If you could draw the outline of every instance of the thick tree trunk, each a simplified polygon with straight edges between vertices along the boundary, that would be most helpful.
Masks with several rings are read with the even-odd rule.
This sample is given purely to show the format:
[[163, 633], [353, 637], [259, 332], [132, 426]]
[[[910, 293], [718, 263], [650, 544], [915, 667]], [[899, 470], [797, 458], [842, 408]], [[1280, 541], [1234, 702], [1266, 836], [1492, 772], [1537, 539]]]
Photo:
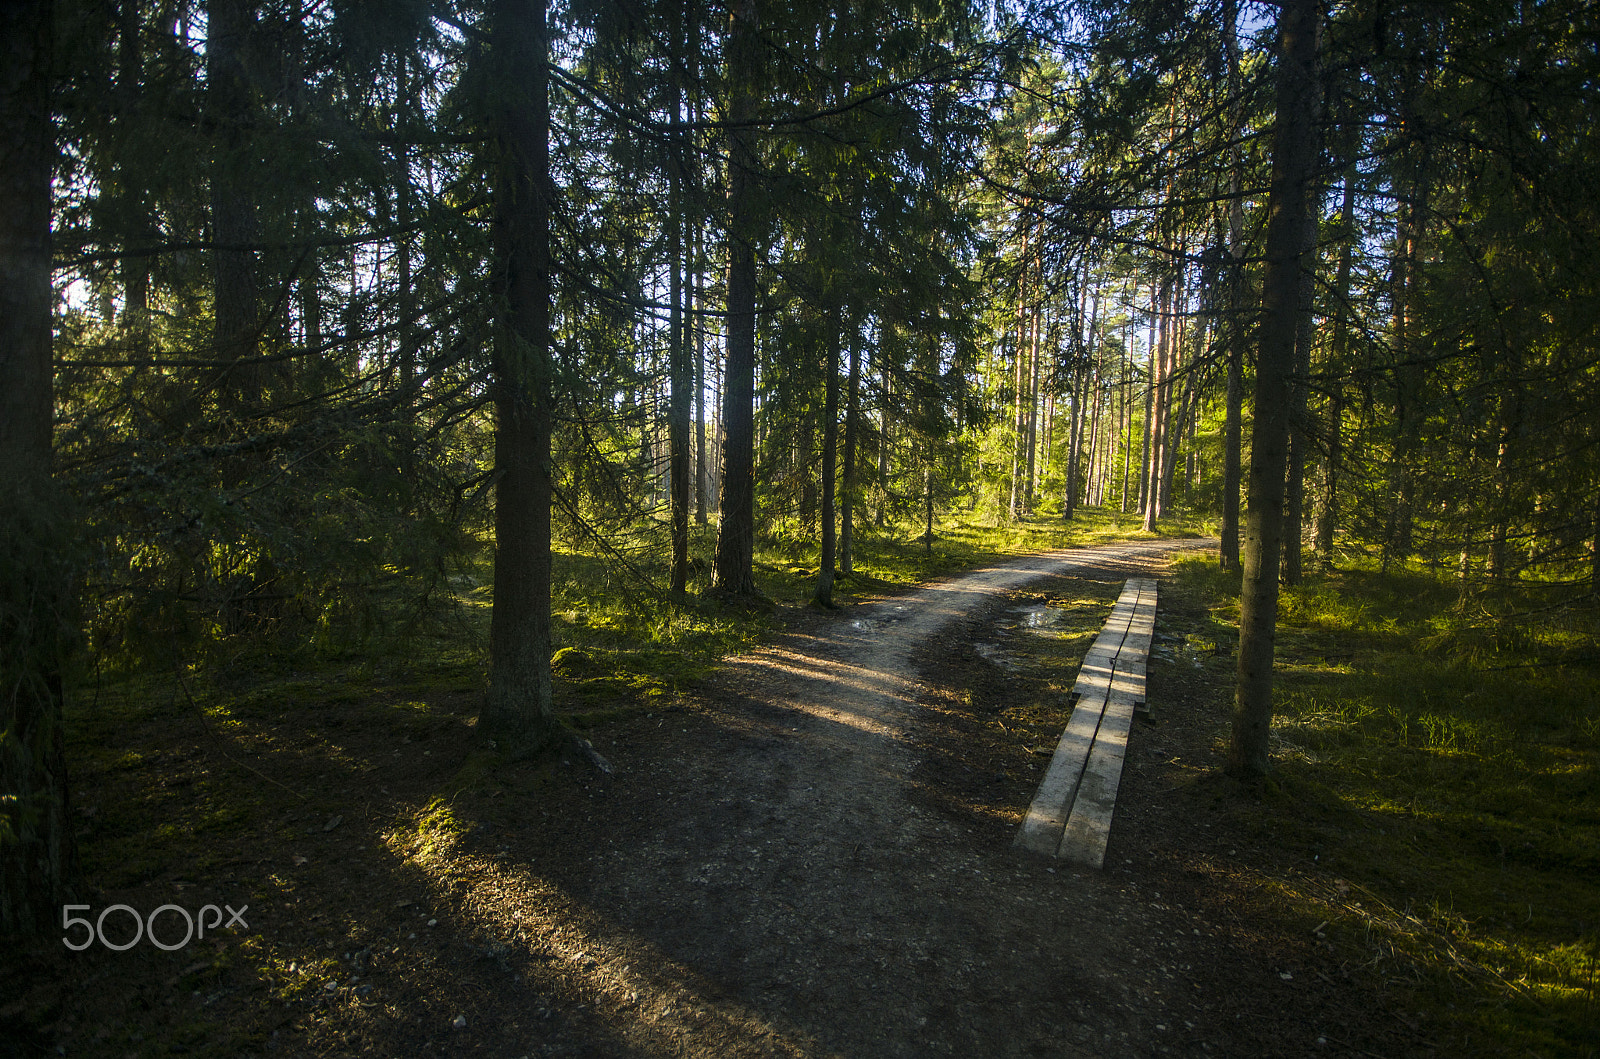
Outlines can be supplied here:
[[489, 7], [491, 79], [488, 105], [496, 152], [494, 238], [505, 315], [495, 333], [492, 393], [496, 416], [496, 544], [488, 690], [480, 717], [479, 732], [517, 752], [531, 752], [553, 741], [560, 729], [552, 711], [551, 645], [551, 463], [550, 236], [549, 110], [547, 81], [548, 33], [543, 0], [494, 0]]
[[734, 127], [729, 131], [728, 196], [729, 212], [726, 357], [723, 381], [722, 429], [724, 433], [719, 528], [713, 568], [714, 588], [721, 594], [735, 597], [756, 595], [753, 573], [754, 516], [754, 421], [756, 298], [757, 291], [754, 207], [748, 183], [756, 160], [747, 140], [750, 132], [738, 126], [751, 115], [759, 65], [759, 27], [755, 0], [738, 0], [731, 9], [727, 60], [733, 75], [733, 96], [729, 104], [729, 117]]
[[836, 547], [836, 491], [839, 387], [838, 374], [841, 343], [839, 311], [833, 308], [827, 315], [828, 332], [825, 371], [825, 399], [822, 429], [821, 477], [821, 526], [819, 566], [813, 602], [820, 606], [833, 607], [832, 595], [835, 577]]
[[74, 865], [63, 737], [63, 669], [73, 639], [72, 574], [62, 502], [51, 478], [53, 396], [52, 337], [51, 181], [55, 152], [50, 93], [53, 5], [46, 0], [0, 4], [0, 244], [0, 678], [0, 919], [0, 934], [39, 934], [60, 927], [59, 917]]
[[1247, 780], [1264, 776], [1269, 766], [1269, 739], [1272, 716], [1272, 674], [1278, 598], [1290, 384], [1294, 359], [1308, 184], [1314, 179], [1317, 162], [1317, 122], [1320, 15], [1318, 0], [1284, 0], [1279, 15], [1276, 125], [1273, 138], [1262, 313], [1255, 394], [1237, 678], [1228, 761], [1228, 771]]
[[232, 362], [224, 389], [229, 399], [249, 410], [260, 402], [263, 386], [263, 368], [256, 362], [261, 328], [259, 316], [258, 267], [254, 245], [260, 241], [253, 182], [259, 169], [253, 156], [251, 122], [255, 107], [246, 61], [256, 24], [256, 11], [250, 0], [209, 0], [207, 7], [207, 108], [218, 134], [211, 169], [212, 264], [214, 291], [214, 342], [219, 359]]

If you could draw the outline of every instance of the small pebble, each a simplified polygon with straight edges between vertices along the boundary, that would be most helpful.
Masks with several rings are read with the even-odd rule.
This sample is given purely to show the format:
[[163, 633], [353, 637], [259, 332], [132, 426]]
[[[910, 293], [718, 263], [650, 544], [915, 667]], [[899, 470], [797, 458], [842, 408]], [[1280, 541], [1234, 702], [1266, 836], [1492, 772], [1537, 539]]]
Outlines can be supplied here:
[[467, 1021], [464, 1015], [459, 1015], [453, 1020], [452, 1025], [455, 1029], [460, 1030], [466, 1028], [467, 1024]]

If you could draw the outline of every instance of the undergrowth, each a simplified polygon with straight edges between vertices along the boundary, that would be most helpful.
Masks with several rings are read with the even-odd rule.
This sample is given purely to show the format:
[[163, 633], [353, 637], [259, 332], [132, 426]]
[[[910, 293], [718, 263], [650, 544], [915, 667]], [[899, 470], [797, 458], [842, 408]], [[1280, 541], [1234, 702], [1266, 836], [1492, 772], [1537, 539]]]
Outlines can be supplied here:
[[[1318, 576], [1283, 592], [1276, 647], [1274, 779], [1261, 803], [1243, 810], [1246, 825], [1315, 870], [1282, 877], [1281, 896], [1345, 942], [1370, 973], [1457, 1031], [1466, 1055], [1600, 1055], [1600, 674], [1595, 651], [1600, 629], [1592, 598], [1554, 607], [1548, 586], [1513, 585], [1472, 593], [1432, 574], [1354, 569]], [[1202, 560], [1179, 564], [1183, 588], [1208, 598], [1218, 641], [1236, 636], [1238, 583]]]

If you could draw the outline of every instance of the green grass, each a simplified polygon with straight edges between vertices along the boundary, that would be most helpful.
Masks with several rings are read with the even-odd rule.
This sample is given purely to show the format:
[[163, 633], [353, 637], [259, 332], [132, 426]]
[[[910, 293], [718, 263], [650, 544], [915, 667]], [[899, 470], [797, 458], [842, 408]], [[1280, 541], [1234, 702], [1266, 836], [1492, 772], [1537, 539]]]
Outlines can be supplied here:
[[[1283, 891], [1371, 957], [1372, 972], [1414, 990], [1416, 1003], [1459, 1030], [1467, 1055], [1600, 1055], [1600, 690], [1595, 653], [1600, 627], [1592, 602], [1550, 611], [1544, 586], [1522, 586], [1465, 598], [1457, 584], [1420, 573], [1353, 570], [1316, 578], [1284, 592], [1279, 627], [1273, 784], [1249, 825], [1354, 887], [1347, 898], [1289, 884]], [[1209, 599], [1213, 625], [1224, 641], [1237, 619], [1237, 584], [1208, 563], [1180, 563], [1182, 587]]]

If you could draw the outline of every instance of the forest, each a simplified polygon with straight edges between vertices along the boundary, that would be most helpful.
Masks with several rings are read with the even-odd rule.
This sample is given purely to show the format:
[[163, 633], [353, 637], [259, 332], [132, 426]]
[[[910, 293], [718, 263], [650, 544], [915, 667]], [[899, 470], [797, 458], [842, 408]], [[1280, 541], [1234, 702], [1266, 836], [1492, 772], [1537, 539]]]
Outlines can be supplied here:
[[[1491, 1054], [1595, 1055], [1600, 916], [1600, 381], [1600, 10], [1585, 0], [995, 0], [564, 0], [4, 0], [0, 131], [0, 934], [19, 938], [14, 973], [63, 982], [62, 914], [181, 870], [165, 860], [110, 883], [139, 842], [185, 857], [209, 841], [189, 802], [223, 834], [255, 820], [205, 779], [151, 813], [174, 773], [151, 764], [115, 827], [111, 780], [165, 738], [216, 749], [207, 774], [278, 798], [303, 782], [245, 746], [254, 730], [326, 739], [339, 702], [416, 700], [417, 716], [371, 735], [394, 751], [459, 716], [453, 776], [373, 828], [451, 831], [451, 791], [537, 776], [531, 815], [613, 780], [613, 736], [683, 700], [728, 659], [778, 633], [1007, 556], [1113, 540], [1206, 542], [1174, 567], [1177, 635], [1206, 640], [1208, 777], [1249, 839], [1339, 804], [1395, 804], [1470, 850], [1415, 897], [1369, 885], [1414, 968], [1398, 1008], [1452, 1011], [1461, 990], [1491, 998], [1403, 1041], [1371, 1035], [1349, 1054], [1414, 1054], [1424, 1037]], [[29, 993], [0, 1015], [44, 1055], [63, 1014]], [[860, 1053], [795, 1015], [779, 1054]], [[311, 963], [255, 952], [287, 1005]], [[88, 1050], [152, 1048], [124, 1016]], [[1528, 905], [1515, 939], [1462, 940]], [[1471, 808], [1417, 809], [1444, 790], [1485, 792]], [[1356, 796], [1332, 774], [1409, 785]], [[593, 1054], [656, 1054], [626, 1033]], [[216, 1055], [269, 1046], [260, 1025]], [[1435, 831], [1396, 831], [1419, 858]], [[1355, 710], [1355, 680], [1390, 704]], [[685, 1054], [746, 1054], [723, 1040]]]

